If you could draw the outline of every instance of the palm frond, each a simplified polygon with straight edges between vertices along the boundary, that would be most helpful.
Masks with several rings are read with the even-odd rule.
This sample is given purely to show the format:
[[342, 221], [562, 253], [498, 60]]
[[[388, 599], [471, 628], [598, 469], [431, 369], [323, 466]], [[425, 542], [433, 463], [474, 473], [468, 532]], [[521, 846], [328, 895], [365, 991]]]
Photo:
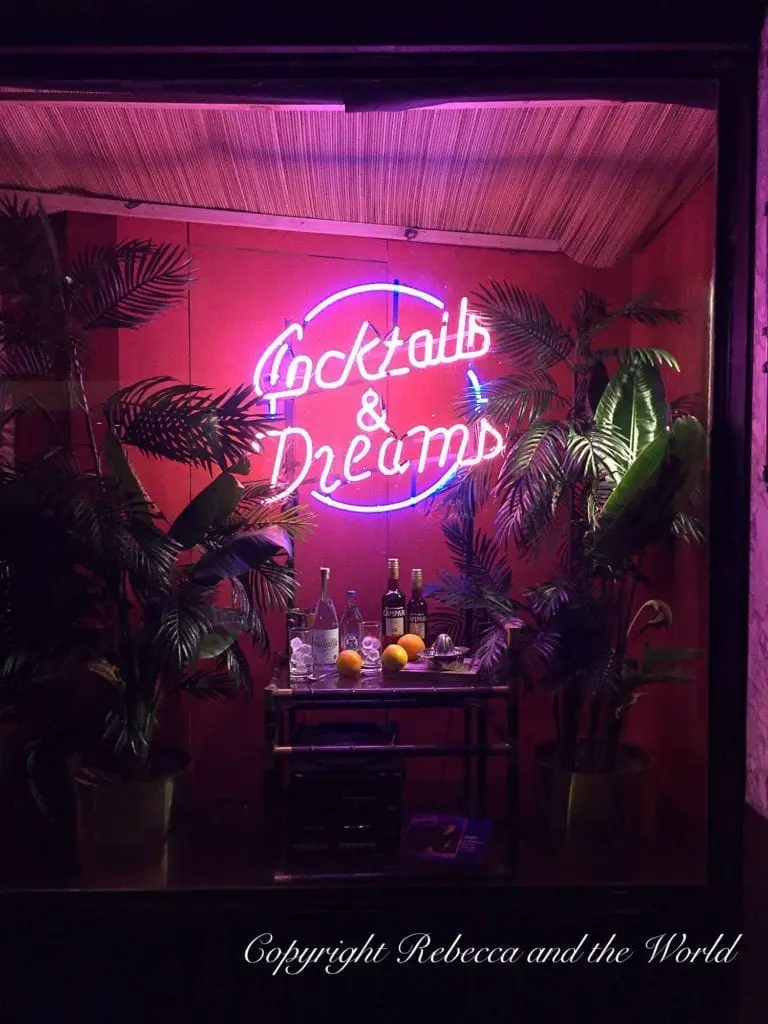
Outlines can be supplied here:
[[530, 604], [531, 610], [536, 619], [543, 624], [549, 623], [560, 610], [570, 603], [572, 598], [573, 584], [568, 580], [564, 579], [545, 582], [526, 590], [525, 595]]
[[128, 575], [132, 589], [142, 598], [147, 598], [151, 594], [168, 593], [171, 587], [180, 547], [176, 541], [152, 523], [148, 522], [140, 516], [129, 516], [125, 524], [127, 536], [122, 537], [119, 549], [121, 565]]
[[19, 304], [40, 309], [56, 309], [63, 314], [62, 292], [62, 277], [55, 245], [41, 207], [33, 207], [28, 200], [19, 204], [18, 197], [0, 200], [0, 292], [4, 298], [4, 305], [12, 309]]
[[496, 670], [504, 660], [506, 653], [506, 631], [494, 621], [485, 631], [476, 648], [474, 656], [475, 664], [480, 672], [488, 672]]
[[196, 661], [204, 637], [215, 629], [217, 622], [213, 594], [193, 587], [181, 587], [173, 593], [160, 609], [159, 622], [156, 630], [151, 630], [153, 651], [162, 665], [175, 672], [181, 672]]
[[198, 670], [184, 677], [181, 682], [179, 688], [190, 695], [202, 700], [226, 700], [236, 696], [240, 688], [228, 671], [217, 669], [215, 670]]
[[[465, 616], [458, 609], [438, 608], [430, 611], [428, 622], [428, 628], [427, 645], [433, 643], [437, 636], [443, 633], [448, 634], [456, 645], [461, 644], [465, 638], [466, 626]], [[426, 594], [426, 587], [424, 596], [431, 596]]]
[[497, 352], [514, 358], [522, 371], [546, 370], [560, 362], [567, 356], [573, 346], [573, 340], [552, 315], [541, 298], [531, 295], [522, 289], [508, 283], [491, 280], [488, 286], [483, 287], [473, 295], [476, 309], [494, 339], [494, 347]]
[[620, 346], [600, 349], [593, 352], [593, 357], [597, 360], [603, 361], [609, 358], [614, 358], [622, 364], [633, 362], [650, 366], [666, 366], [677, 371], [680, 370], [679, 362], [673, 355], [666, 350], [653, 347], [641, 347]]
[[[250, 488], [255, 485], [246, 484], [246, 493], [240, 500], [237, 511], [249, 529], [262, 529], [272, 526], [284, 529], [295, 542], [306, 538], [315, 525], [315, 517], [312, 511], [300, 505], [283, 504], [276, 502], [266, 502], [261, 497], [250, 496]], [[269, 487], [270, 493], [274, 490]]]
[[166, 459], [211, 470], [216, 466], [225, 469], [249, 451], [256, 433], [268, 428], [267, 419], [253, 411], [259, 400], [250, 388], [244, 385], [216, 396], [209, 388], [176, 383], [170, 377], [156, 377], [142, 380], [115, 393], [104, 404], [105, 418], [110, 429], [123, 444], [132, 445], [151, 457]]
[[290, 566], [271, 561], [265, 561], [258, 569], [245, 575], [242, 580], [252, 604], [264, 612], [268, 610], [286, 611], [295, 598], [296, 588], [295, 570]]
[[[490, 497], [495, 468], [490, 461], [486, 460], [474, 465], [460, 469], [451, 482], [437, 496], [437, 505], [448, 518], [474, 518]], [[428, 504], [427, 514], [432, 508]]]
[[166, 243], [155, 244], [149, 241], [131, 240], [115, 246], [101, 246], [88, 249], [75, 257], [71, 266], [72, 293], [72, 311], [82, 329], [86, 331], [105, 327], [127, 329], [136, 329], [152, 322], [183, 299], [192, 280], [191, 259], [183, 247]]
[[682, 310], [665, 308], [647, 296], [640, 296], [610, 311], [604, 298], [585, 290], [574, 305], [573, 321], [580, 339], [586, 340], [610, 326], [618, 320], [627, 320], [644, 326], [655, 327], [665, 324], [680, 324], [685, 322], [686, 316]]
[[703, 543], [706, 539], [706, 532], [704, 524], [696, 517], [685, 511], [681, 511], [675, 517], [672, 522], [671, 530], [673, 535], [689, 543]]
[[245, 690], [249, 692], [252, 688], [252, 676], [249, 663], [239, 643], [236, 641], [217, 659], [220, 671], [226, 671], [235, 685], [238, 692]]
[[460, 520], [445, 520], [442, 526], [442, 531], [445, 538], [451, 560], [458, 572], [478, 590], [493, 590], [505, 597], [511, 588], [512, 580], [512, 573], [504, 552], [496, 540], [479, 529], [472, 532], [470, 523]]
[[500, 539], [505, 543], [511, 538], [522, 550], [531, 545], [537, 534], [548, 529], [554, 520], [567, 481], [563, 471], [563, 462], [571, 427], [567, 421], [545, 421], [534, 424], [517, 437], [505, 453], [503, 463], [493, 494], [500, 500], [496, 523]]
[[603, 322], [608, 314], [608, 306], [606, 300], [601, 296], [587, 289], [583, 289], [573, 304], [571, 319], [577, 337], [581, 339], [589, 336], [590, 332], [598, 328]]
[[590, 428], [582, 433], [572, 430], [569, 436], [563, 460], [563, 470], [570, 482], [574, 483], [587, 476], [598, 479], [604, 474], [608, 474], [616, 480], [632, 461], [633, 453], [626, 437], [621, 429], [612, 423], [594, 423]]
[[458, 405], [458, 413], [473, 422], [485, 418], [492, 422], [516, 430], [545, 415], [553, 403], [566, 404], [565, 399], [560, 395], [554, 379], [545, 370], [537, 369], [531, 372], [501, 376], [486, 383], [484, 387], [485, 402], [478, 407], [474, 395], [463, 396]]
[[669, 406], [670, 416], [672, 420], [684, 416], [693, 416], [703, 422], [707, 419], [705, 401], [702, 395], [697, 393], [690, 393], [678, 397], [669, 402]]

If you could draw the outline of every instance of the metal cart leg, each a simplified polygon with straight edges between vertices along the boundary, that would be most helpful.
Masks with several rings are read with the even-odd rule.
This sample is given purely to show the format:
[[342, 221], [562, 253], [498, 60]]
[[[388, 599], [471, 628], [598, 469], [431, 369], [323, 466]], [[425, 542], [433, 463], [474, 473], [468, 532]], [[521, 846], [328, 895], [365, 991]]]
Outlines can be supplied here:
[[480, 750], [477, 757], [477, 796], [479, 811], [484, 815], [487, 809], [487, 755], [486, 751], [488, 744], [488, 700], [482, 700], [477, 707], [477, 745]]
[[[463, 772], [464, 774], [464, 789], [463, 796], [465, 812], [469, 815], [472, 811], [473, 796], [472, 789], [472, 756], [468, 754], [464, 758]], [[464, 731], [464, 746], [469, 749], [472, 745], [472, 709], [471, 705], [466, 705], [463, 709]]]
[[270, 862], [274, 865], [277, 859], [282, 839], [280, 825], [282, 817], [282, 766], [280, 760], [274, 756], [273, 750], [280, 744], [280, 728], [281, 714], [271, 693], [267, 691], [265, 695], [264, 716], [265, 755], [263, 799], [264, 797], [264, 823], [265, 841]]
[[507, 774], [507, 870], [512, 871], [516, 865], [519, 841], [519, 764], [518, 760], [519, 744], [519, 719], [518, 688], [516, 682], [510, 682], [506, 704], [507, 730], [507, 741], [511, 747], [506, 760]]

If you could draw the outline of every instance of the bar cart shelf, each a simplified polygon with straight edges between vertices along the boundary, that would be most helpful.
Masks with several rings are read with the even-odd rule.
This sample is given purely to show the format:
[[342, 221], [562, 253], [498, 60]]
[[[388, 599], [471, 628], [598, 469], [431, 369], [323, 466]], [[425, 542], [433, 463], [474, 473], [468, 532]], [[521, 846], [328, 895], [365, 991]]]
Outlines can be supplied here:
[[[469, 660], [452, 671], [436, 671], [419, 662], [410, 663], [400, 672], [363, 675], [352, 680], [339, 675], [335, 670], [305, 682], [289, 682], [286, 666], [277, 668], [265, 693], [265, 718], [267, 761], [265, 779], [265, 808], [273, 840], [273, 854], [278, 861], [283, 847], [287, 790], [286, 778], [291, 762], [329, 756], [352, 759], [368, 755], [394, 760], [418, 757], [458, 757], [463, 759], [463, 805], [469, 813], [487, 813], [488, 759], [496, 756], [506, 758], [507, 796], [507, 831], [511, 838], [515, 831], [518, 769], [517, 748], [518, 720], [517, 687], [483, 681]], [[299, 713], [409, 709], [455, 709], [463, 712], [463, 743], [448, 744], [400, 742], [399, 737], [387, 743], [347, 743], [317, 746], [301, 742], [297, 729]], [[506, 856], [508, 869], [511, 847]]]

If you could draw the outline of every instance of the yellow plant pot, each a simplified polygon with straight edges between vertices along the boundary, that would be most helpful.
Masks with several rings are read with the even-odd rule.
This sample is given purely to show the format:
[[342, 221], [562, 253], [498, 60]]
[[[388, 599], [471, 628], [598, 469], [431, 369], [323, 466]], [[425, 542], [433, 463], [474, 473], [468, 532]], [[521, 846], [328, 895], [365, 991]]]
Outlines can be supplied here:
[[154, 758], [156, 770], [147, 777], [139, 780], [110, 782], [96, 781], [80, 770], [74, 774], [78, 813], [78, 832], [81, 845], [88, 851], [110, 859], [131, 860], [162, 851], [170, 829], [176, 781], [189, 765], [189, 756], [181, 751], [163, 750]]
[[567, 771], [557, 764], [557, 747], [553, 742], [537, 747], [535, 755], [537, 782], [537, 802], [547, 827], [561, 834], [568, 840], [636, 837], [652, 840], [656, 826], [655, 788], [653, 784], [652, 759], [642, 748], [629, 744], [621, 744], [616, 771], [608, 774], [591, 774]]

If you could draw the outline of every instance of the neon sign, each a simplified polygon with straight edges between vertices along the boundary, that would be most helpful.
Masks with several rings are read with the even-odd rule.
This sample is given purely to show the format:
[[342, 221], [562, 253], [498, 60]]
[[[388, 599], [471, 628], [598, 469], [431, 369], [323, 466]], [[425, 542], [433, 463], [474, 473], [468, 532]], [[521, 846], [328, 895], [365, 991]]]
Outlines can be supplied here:
[[[266, 437], [276, 439], [271, 485], [283, 489], [272, 500], [282, 500], [297, 490], [309, 477], [314, 466], [320, 471], [312, 497], [322, 504], [345, 511], [361, 513], [388, 512], [413, 507], [444, 487], [459, 469], [499, 456], [504, 444], [502, 436], [483, 418], [471, 427], [461, 422], [445, 427], [416, 424], [399, 436], [389, 423], [382, 396], [371, 384], [417, 372], [481, 358], [490, 352], [491, 335], [468, 308], [467, 297], [460, 300], [455, 334], [448, 335], [450, 315], [441, 299], [426, 292], [400, 284], [380, 282], [356, 286], [334, 293], [313, 307], [300, 322], [291, 323], [267, 346], [257, 363], [253, 379], [255, 391], [268, 404], [271, 415], [276, 415], [278, 401], [339, 389], [353, 378], [367, 384], [354, 421], [358, 431], [341, 454], [327, 444], [317, 445], [307, 429], [294, 425], [264, 433], [254, 443], [254, 449], [261, 452]], [[328, 309], [347, 298], [377, 292], [408, 296], [441, 311], [440, 329], [435, 333], [425, 327], [403, 337], [398, 326], [382, 338], [367, 320], [362, 323], [348, 352], [329, 347], [315, 360], [306, 352], [295, 352], [292, 346], [305, 340], [305, 328]], [[401, 478], [410, 471], [413, 492], [408, 498], [383, 504], [362, 504], [333, 497], [340, 487], [369, 480], [375, 473], [386, 478]], [[423, 476], [431, 461], [443, 472], [429, 487], [419, 489], [417, 479]], [[485, 402], [477, 373], [470, 367], [466, 375], [478, 406]], [[292, 476], [286, 484], [286, 471]]]

